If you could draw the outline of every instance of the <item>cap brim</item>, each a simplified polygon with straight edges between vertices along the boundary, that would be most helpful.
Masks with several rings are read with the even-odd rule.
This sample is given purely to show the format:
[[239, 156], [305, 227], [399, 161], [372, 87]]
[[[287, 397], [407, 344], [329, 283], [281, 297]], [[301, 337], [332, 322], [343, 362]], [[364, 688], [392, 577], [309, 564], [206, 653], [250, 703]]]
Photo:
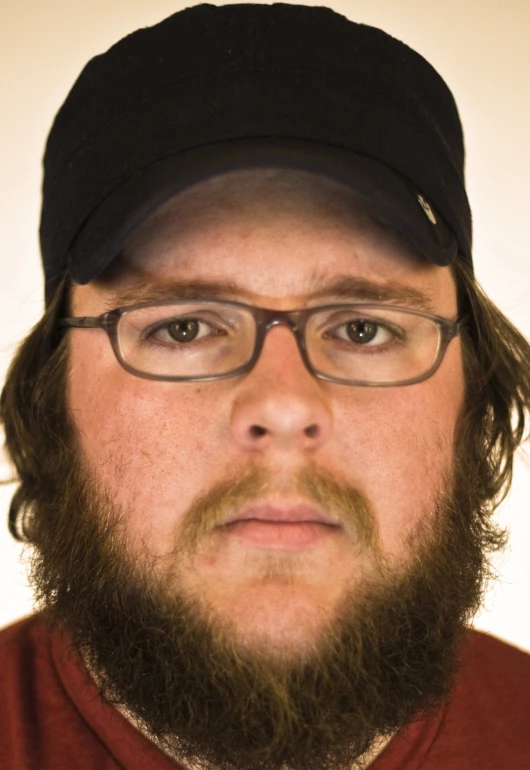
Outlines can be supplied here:
[[131, 234], [156, 208], [181, 191], [207, 178], [238, 169], [274, 167], [309, 171], [336, 179], [352, 188], [377, 214], [378, 220], [396, 229], [425, 258], [441, 266], [449, 265], [458, 251], [456, 238], [430, 204], [405, 178], [379, 161], [338, 148], [307, 141], [265, 138], [261, 139], [232, 140], [198, 147], [188, 151], [165, 157], [139, 170], [101, 202], [88, 218], [71, 246], [68, 257], [68, 269], [75, 282], [84, 285], [100, 275], [120, 252]]

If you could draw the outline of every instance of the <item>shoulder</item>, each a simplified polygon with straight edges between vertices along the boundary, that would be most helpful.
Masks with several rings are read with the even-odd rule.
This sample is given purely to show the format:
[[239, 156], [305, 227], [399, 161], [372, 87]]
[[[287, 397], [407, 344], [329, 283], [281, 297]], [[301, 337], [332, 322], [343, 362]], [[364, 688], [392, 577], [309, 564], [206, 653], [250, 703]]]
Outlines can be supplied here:
[[42, 741], [42, 717], [53, 714], [60, 702], [60, 689], [51, 656], [50, 634], [39, 614], [23, 619], [0, 631], [0, 695], [3, 707], [0, 711], [0, 767], [9, 770], [48, 766], [39, 762], [39, 745]]
[[15, 677], [19, 675], [21, 668], [25, 669], [35, 663], [35, 659], [45, 652], [49, 642], [48, 633], [40, 615], [33, 615], [22, 619], [0, 630], [0, 680], [3, 690], [10, 679], [15, 682]]
[[3, 700], [13, 700], [21, 708], [25, 693], [28, 694], [37, 687], [40, 680], [51, 669], [50, 658], [50, 634], [40, 615], [34, 615], [18, 621], [0, 631], [0, 686]]
[[471, 709], [475, 719], [481, 718], [487, 723], [492, 720], [497, 724], [509, 724], [513, 728], [517, 725], [523, 726], [530, 718], [530, 654], [500, 639], [480, 631], [471, 631], [468, 635], [467, 643], [463, 648], [461, 657], [462, 665], [457, 677], [454, 703], [464, 714], [467, 709]]
[[433, 757], [444, 759], [440, 766], [458, 766], [458, 758], [468, 757], [468, 768], [508, 768], [513, 769], [527, 767], [530, 748], [530, 654], [508, 643], [483, 632], [470, 631], [461, 656], [461, 665], [452, 695], [444, 710], [439, 734], [433, 748]]
[[2, 704], [0, 711], [0, 770], [117, 770], [124, 767], [160, 770], [176, 766], [168, 760], [115, 710], [99, 698], [97, 689], [75, 655], [69, 635], [58, 628], [52, 630], [38, 614], [0, 631], [0, 696]]
[[527, 728], [530, 721], [530, 654], [502, 640], [482, 632], [474, 631], [469, 634], [468, 644], [462, 656], [463, 667], [461, 671], [458, 692], [462, 703], [470, 702], [485, 721], [485, 726], [491, 722], [505, 726], [510, 733], [518, 727], [525, 732], [525, 740], [529, 741], [527, 748], [530, 752], [530, 733]]
[[530, 682], [530, 654], [507, 642], [486, 633], [474, 630], [469, 633], [467, 643], [463, 649], [462, 659], [464, 679], [468, 681], [486, 692], [500, 688], [504, 689], [506, 685], [510, 683], [517, 689], [529, 688]]
[[0, 651], [14, 643], [18, 644], [24, 640], [32, 637], [34, 633], [40, 634], [44, 626], [42, 618], [39, 614], [33, 614], [15, 621], [11, 624], [0, 629]]

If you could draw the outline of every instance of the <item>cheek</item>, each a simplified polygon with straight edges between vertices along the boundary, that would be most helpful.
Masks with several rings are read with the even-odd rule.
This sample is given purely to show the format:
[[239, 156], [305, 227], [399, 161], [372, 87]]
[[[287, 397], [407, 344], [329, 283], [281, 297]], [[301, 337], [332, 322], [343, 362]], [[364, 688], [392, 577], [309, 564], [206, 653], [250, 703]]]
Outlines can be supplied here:
[[[138, 535], [149, 535], [162, 544], [196, 496], [219, 472], [219, 450], [221, 414], [219, 408], [214, 411], [206, 388], [202, 386], [154, 382], [136, 377], [126, 372], [94, 343], [82, 348], [72, 344], [68, 399], [83, 456], [116, 502], [127, 509], [128, 525]], [[98, 361], [98, 367], [86, 365], [91, 361]]]
[[440, 493], [444, 491], [444, 476], [451, 471], [454, 448], [455, 431], [463, 404], [464, 386], [459, 350], [455, 349], [436, 374], [427, 381], [409, 387], [358, 391], [354, 403], [343, 406], [337, 421], [342, 423], [341, 456], [347, 459], [343, 465], [343, 476], [363, 492], [372, 505], [378, 520], [383, 550], [390, 555], [402, 553], [405, 538], [423, 518], [432, 514]]

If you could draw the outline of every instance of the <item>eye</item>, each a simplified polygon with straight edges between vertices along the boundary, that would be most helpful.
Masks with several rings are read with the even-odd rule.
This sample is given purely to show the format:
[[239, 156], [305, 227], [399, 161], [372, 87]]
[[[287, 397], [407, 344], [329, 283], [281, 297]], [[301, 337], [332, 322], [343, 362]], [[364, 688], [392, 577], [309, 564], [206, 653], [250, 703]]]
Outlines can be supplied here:
[[388, 342], [396, 335], [389, 329], [381, 324], [368, 319], [354, 319], [340, 325], [335, 328], [329, 336], [332, 336], [352, 342], [358, 345], [366, 346], [375, 341], [375, 344], [382, 345]]
[[188, 317], [182, 317], [165, 321], [149, 331], [147, 337], [154, 338], [160, 342], [169, 343], [175, 342], [182, 344], [190, 343], [208, 337], [216, 336], [223, 333], [221, 330], [217, 329], [210, 324], [198, 318]]
[[166, 328], [168, 335], [177, 342], [191, 342], [198, 336], [200, 329], [200, 322], [196, 319], [179, 319], [169, 323]]

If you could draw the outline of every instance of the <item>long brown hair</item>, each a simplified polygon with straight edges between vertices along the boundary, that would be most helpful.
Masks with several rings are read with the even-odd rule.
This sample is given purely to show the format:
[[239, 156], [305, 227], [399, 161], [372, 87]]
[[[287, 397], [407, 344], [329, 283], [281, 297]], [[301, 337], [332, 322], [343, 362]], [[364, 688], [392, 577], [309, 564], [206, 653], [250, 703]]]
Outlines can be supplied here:
[[[475, 279], [471, 269], [458, 258], [451, 268], [457, 285], [459, 314], [467, 320], [462, 335], [463, 360], [466, 382], [465, 429], [468, 434], [465, 439], [473, 456], [473, 464], [482, 487], [480, 496], [484, 511], [492, 512], [508, 493], [512, 481], [514, 453], [527, 436], [530, 416], [530, 345], [523, 336], [489, 299]], [[53, 505], [54, 498], [61, 492], [56, 487], [57, 470], [71, 447], [72, 433], [66, 406], [66, 385], [68, 373], [68, 336], [58, 330], [57, 320], [67, 313], [71, 284], [66, 276], [41, 319], [21, 344], [10, 366], [0, 400], [0, 418], [4, 425], [6, 451], [16, 470], [19, 484], [9, 511], [9, 531], [18, 540], [34, 544], [40, 507]]]

